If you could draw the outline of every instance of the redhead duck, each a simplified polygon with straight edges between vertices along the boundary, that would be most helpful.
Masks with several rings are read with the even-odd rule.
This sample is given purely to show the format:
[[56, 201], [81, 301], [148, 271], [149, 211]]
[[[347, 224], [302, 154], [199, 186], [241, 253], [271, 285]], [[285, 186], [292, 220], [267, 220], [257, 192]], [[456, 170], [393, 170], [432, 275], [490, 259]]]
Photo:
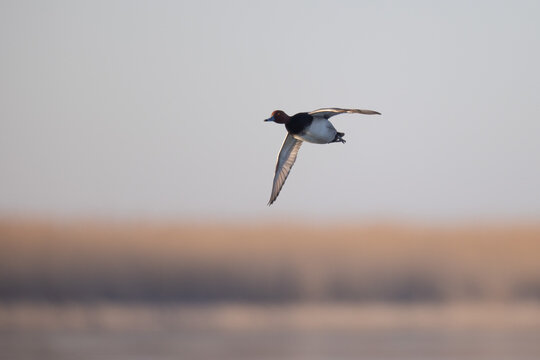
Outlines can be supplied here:
[[328, 119], [333, 116], [344, 113], [352, 113], [372, 115], [381, 113], [370, 110], [331, 108], [323, 108], [314, 111], [298, 113], [292, 116], [288, 116], [284, 111], [277, 110], [272, 113], [272, 116], [264, 121], [272, 121], [281, 124], [285, 124], [288, 133], [283, 143], [278, 156], [271, 195], [268, 205], [271, 205], [275, 201], [283, 186], [296, 159], [300, 146], [304, 141], [319, 144], [324, 144], [338, 142], [345, 143], [346, 141], [342, 138], [345, 134], [336, 130], [333, 125]]

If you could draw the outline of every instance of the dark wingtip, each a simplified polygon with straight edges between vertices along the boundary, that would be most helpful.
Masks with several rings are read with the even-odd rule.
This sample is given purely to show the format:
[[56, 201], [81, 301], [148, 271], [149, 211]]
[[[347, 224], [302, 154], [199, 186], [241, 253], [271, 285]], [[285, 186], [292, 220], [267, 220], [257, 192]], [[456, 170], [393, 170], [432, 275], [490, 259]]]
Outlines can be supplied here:
[[381, 113], [377, 111], [371, 110], [356, 110], [358, 111], [353, 111], [361, 114], [372, 115], [381, 115]]
[[[267, 206], [270, 206], [276, 201], [277, 197], [277, 196], [274, 198], [272, 198], [272, 195], [267, 204]], [[279, 193], [278, 194], [279, 196]]]
[[372, 115], [381, 115], [381, 113], [377, 111], [369, 110], [365, 112], [365, 114]]

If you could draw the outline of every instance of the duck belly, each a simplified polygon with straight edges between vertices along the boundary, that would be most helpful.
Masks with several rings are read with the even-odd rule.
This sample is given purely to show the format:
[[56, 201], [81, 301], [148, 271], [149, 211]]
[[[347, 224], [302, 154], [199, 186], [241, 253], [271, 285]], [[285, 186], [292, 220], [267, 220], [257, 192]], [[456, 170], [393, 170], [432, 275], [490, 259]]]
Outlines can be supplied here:
[[329, 121], [325, 119], [317, 119], [316, 117], [308, 127], [301, 132], [297, 134], [293, 135], [296, 139], [312, 143], [323, 144], [332, 142], [335, 138], [337, 132], [333, 125]]

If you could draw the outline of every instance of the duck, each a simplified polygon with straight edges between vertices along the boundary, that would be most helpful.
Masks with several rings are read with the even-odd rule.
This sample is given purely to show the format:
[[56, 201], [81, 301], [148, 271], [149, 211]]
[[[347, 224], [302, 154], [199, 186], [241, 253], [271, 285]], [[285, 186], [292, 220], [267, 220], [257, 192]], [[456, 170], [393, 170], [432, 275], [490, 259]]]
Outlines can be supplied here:
[[303, 112], [290, 116], [281, 110], [277, 110], [273, 111], [270, 118], [263, 120], [266, 122], [273, 122], [285, 125], [287, 133], [280, 150], [277, 160], [270, 199], [267, 206], [272, 205], [277, 198], [296, 160], [298, 152], [303, 142], [307, 142], [317, 144], [341, 143], [345, 144], [344, 133], [338, 132], [329, 120], [333, 116], [345, 113], [351, 114], [380, 115], [381, 113], [371, 110], [351, 109], [333, 108], [322, 108], [309, 112]]

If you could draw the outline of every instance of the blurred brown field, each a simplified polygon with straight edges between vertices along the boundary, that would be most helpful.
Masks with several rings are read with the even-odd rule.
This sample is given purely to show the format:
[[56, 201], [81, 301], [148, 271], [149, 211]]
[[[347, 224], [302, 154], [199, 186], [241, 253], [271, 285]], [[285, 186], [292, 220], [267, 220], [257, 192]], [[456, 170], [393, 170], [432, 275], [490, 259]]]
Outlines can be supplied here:
[[371, 225], [333, 224], [320, 225], [283, 223], [249, 224], [117, 222], [81, 221], [58, 221], [3, 219], [0, 223], [0, 299], [4, 301], [120, 301], [196, 302], [235, 301], [248, 302], [355, 301], [416, 302], [473, 301], [540, 301], [540, 226], [535, 224], [501, 225], [422, 226], [382, 224]]
[[0, 222], [0, 354], [8, 359], [221, 359], [225, 360], [258, 359], [451, 359], [539, 359], [540, 345], [540, 225], [485, 225], [435, 226], [383, 224], [235, 223], [177, 223], [21, 220], [3, 218]]

